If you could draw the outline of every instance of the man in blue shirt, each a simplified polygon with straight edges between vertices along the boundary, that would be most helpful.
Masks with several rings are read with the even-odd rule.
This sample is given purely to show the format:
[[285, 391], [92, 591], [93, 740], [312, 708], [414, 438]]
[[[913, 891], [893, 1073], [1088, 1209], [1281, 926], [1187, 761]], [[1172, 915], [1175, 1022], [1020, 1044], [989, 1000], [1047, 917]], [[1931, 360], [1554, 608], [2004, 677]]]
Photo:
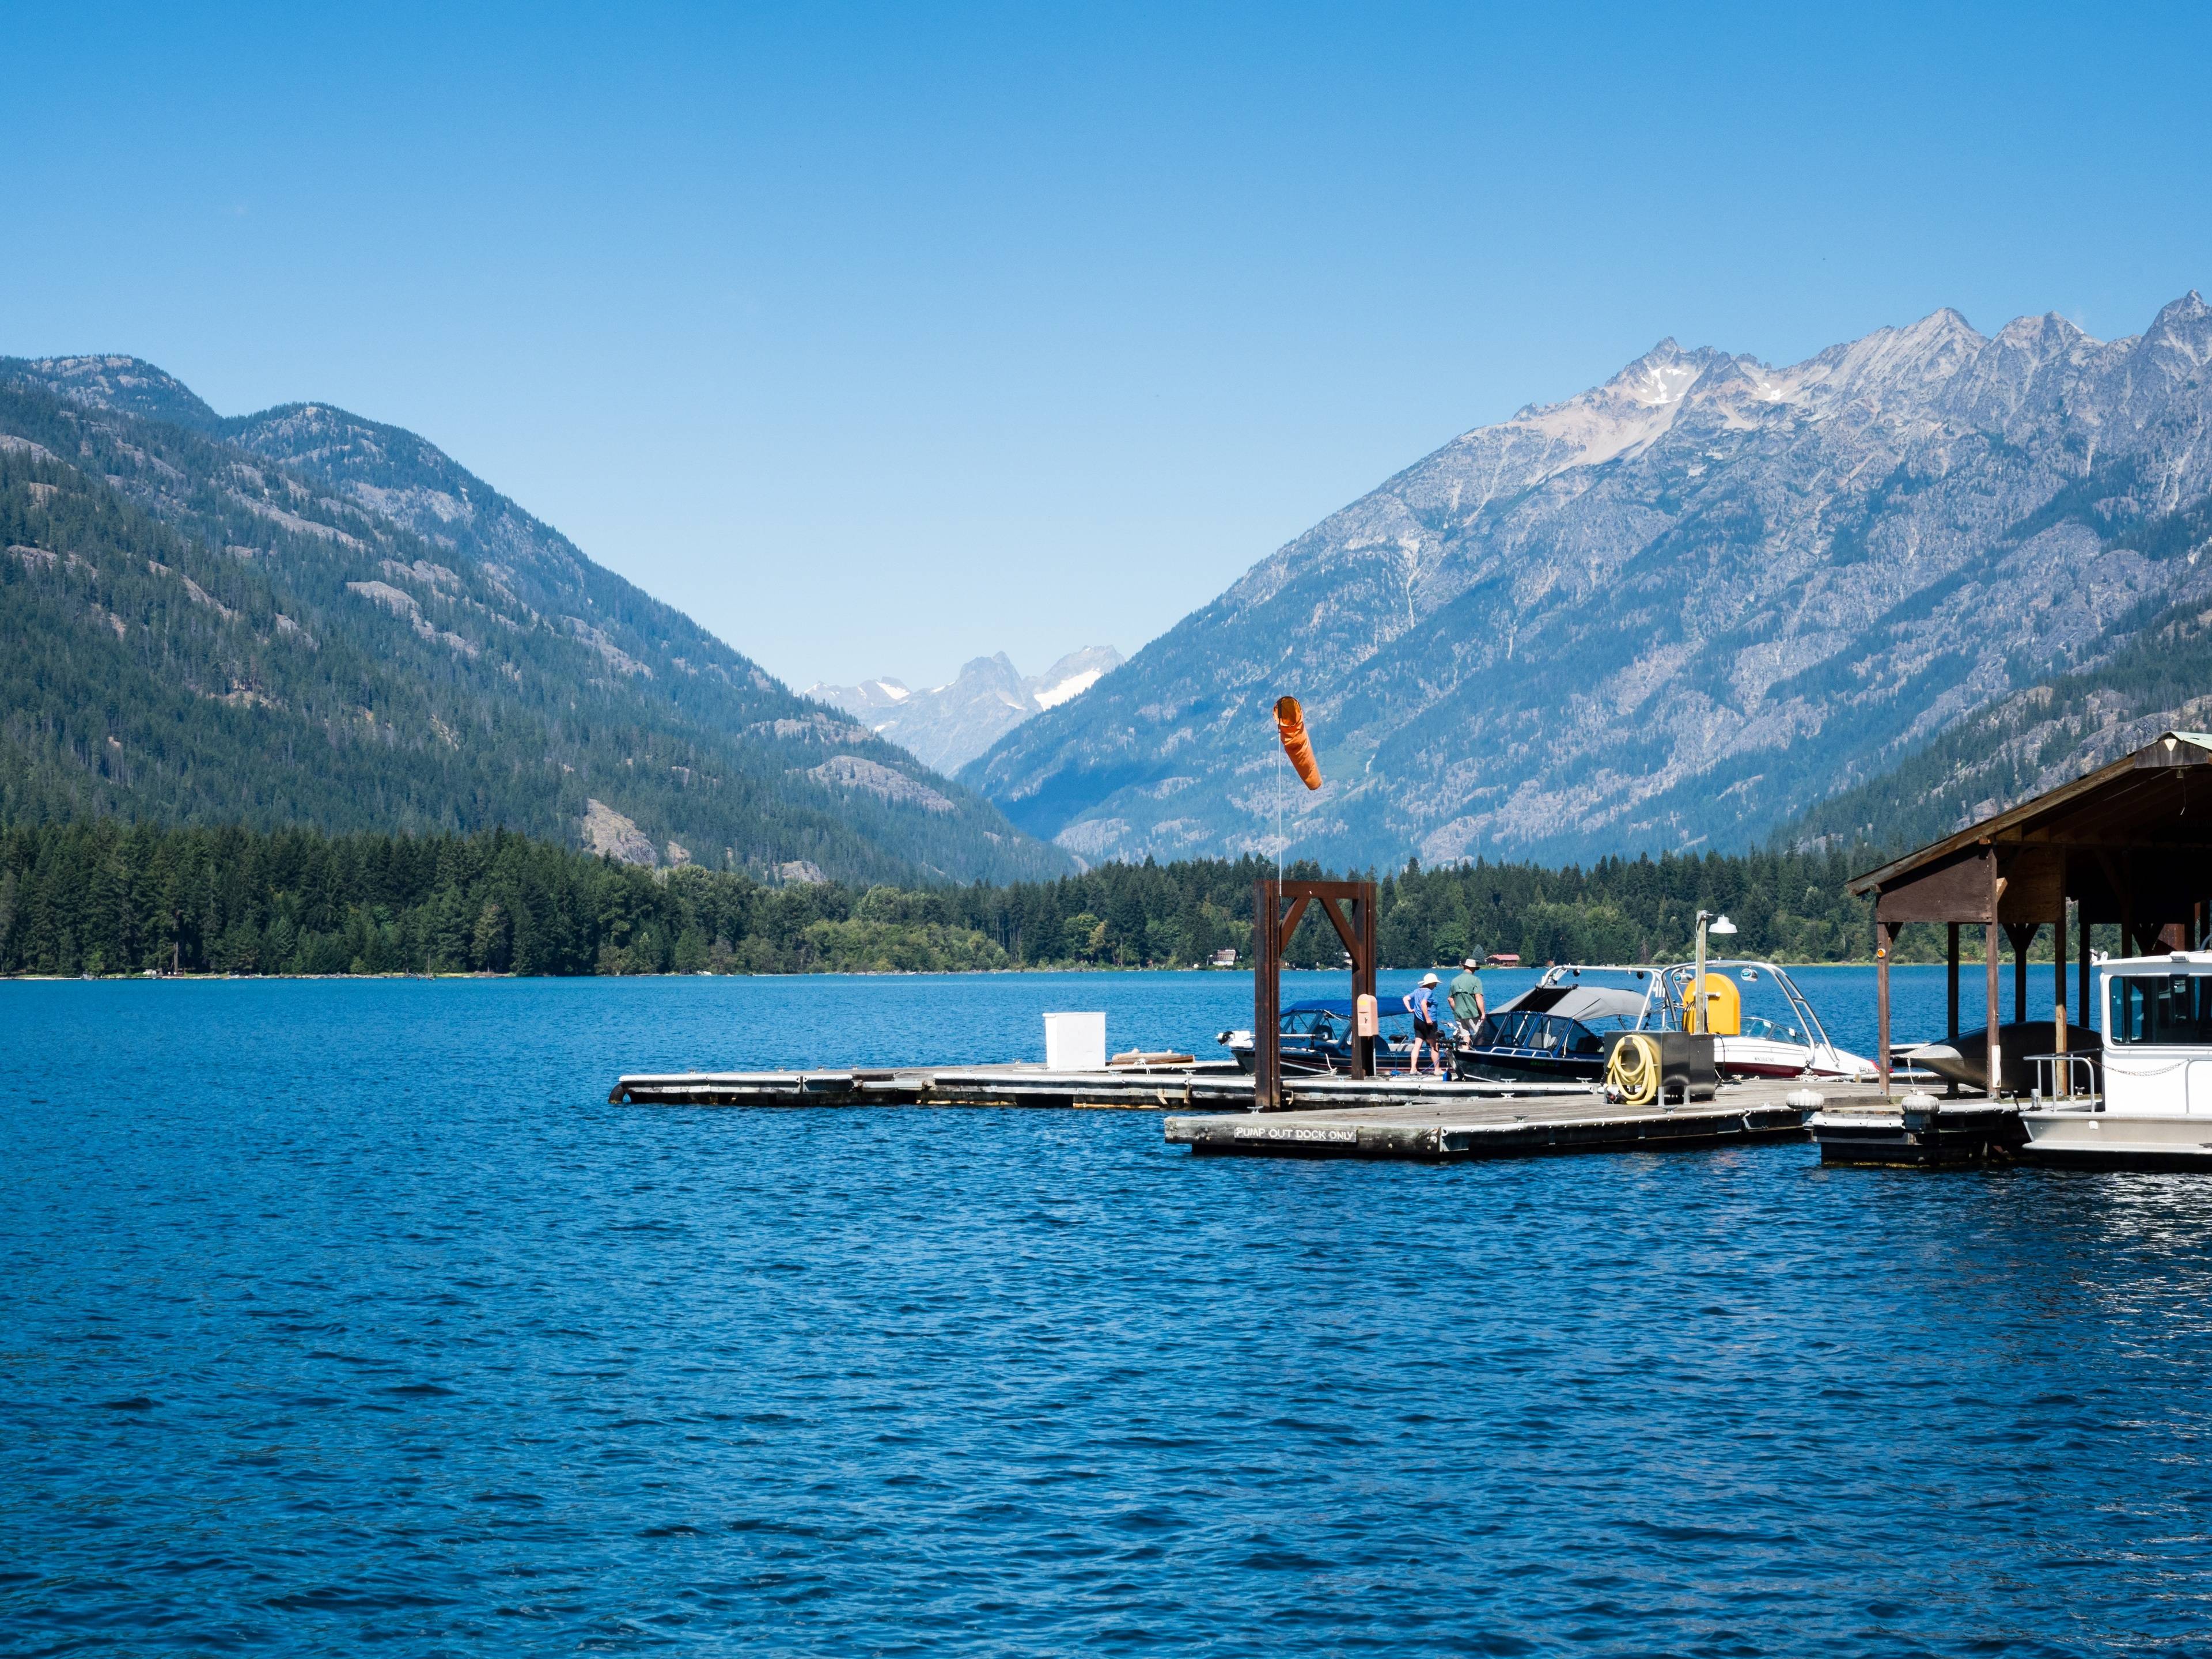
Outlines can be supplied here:
[[1431, 1048], [1434, 1063], [1434, 1076], [1445, 1077], [1443, 1047], [1439, 1034], [1437, 988], [1439, 983], [1438, 976], [1431, 971], [1425, 975], [1416, 990], [1401, 999], [1406, 1008], [1413, 1015], [1414, 1036], [1409, 1063], [1409, 1074], [1419, 1075], [1422, 1050], [1425, 1043]]

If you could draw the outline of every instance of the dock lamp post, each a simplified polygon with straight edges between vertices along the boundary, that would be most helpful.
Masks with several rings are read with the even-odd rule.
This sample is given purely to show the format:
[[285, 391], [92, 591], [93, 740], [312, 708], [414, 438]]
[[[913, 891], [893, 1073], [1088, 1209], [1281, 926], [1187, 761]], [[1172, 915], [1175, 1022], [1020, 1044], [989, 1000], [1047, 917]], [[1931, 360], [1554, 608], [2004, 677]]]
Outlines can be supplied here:
[[1698, 929], [1695, 976], [1692, 988], [1696, 1007], [1694, 1029], [1699, 1032], [1707, 1031], [1709, 1024], [1708, 998], [1705, 983], [1707, 969], [1707, 935], [1730, 937], [1738, 932], [1736, 926], [1724, 915], [1700, 909], [1696, 917]]

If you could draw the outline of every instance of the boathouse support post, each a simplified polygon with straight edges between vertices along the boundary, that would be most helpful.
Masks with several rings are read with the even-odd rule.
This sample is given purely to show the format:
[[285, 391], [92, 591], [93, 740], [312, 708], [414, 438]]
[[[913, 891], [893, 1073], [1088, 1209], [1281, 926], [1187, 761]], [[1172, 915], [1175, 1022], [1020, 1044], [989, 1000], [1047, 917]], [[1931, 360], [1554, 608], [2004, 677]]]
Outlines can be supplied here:
[[2033, 942], [2039, 929], [2039, 924], [2014, 922], [2003, 925], [2014, 954], [2014, 1024], [2026, 1023], [2028, 1018], [2027, 964]]
[[1992, 847], [1986, 855], [1990, 880], [1990, 893], [1984, 938], [1986, 1024], [1986, 1093], [1992, 1101], [1998, 1097], [2002, 1079], [2001, 1031], [1999, 1003], [2001, 916], [2005, 884], [1996, 848]]
[[[2065, 1054], [2069, 1049], [2067, 992], [2068, 946], [2066, 901], [2062, 894], [2053, 927], [2054, 1054]], [[2054, 1079], [2054, 1088], [2059, 1094], [2071, 1096], [2071, 1072], [2063, 1061], [2053, 1067], [2058, 1074]]]
[[1947, 1039], [1955, 1048], [1960, 1034], [1960, 925], [1954, 921], [1947, 924], [1947, 981], [1948, 1011]]
[[1875, 939], [1877, 974], [1877, 1066], [1881, 1088], [1886, 1099], [1892, 1093], [1890, 963], [1890, 948], [1894, 929], [1879, 918], [1880, 898], [1877, 894]]
[[2000, 1030], [2000, 971], [2001, 949], [1999, 925], [1993, 920], [1984, 927], [1986, 1063], [1986, 1093], [1993, 1099], [1997, 1097], [2001, 1079]]
[[[1954, 921], [1947, 923], [1947, 1040], [1955, 1050], [1960, 1034], [1960, 925]], [[1946, 1094], [1955, 1098], [1960, 1091], [1960, 1085], [1955, 1077], [1946, 1079]]]
[[2078, 955], [2077, 992], [2081, 1024], [2087, 1029], [2095, 1025], [2093, 1001], [2093, 925], [2086, 906], [2077, 908]]

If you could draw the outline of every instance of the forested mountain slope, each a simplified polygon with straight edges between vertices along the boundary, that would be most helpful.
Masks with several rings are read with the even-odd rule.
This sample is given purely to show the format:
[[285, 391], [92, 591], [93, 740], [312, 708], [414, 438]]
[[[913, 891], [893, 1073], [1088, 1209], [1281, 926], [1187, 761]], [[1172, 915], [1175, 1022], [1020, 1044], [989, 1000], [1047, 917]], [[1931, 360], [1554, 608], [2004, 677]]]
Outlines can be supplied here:
[[2212, 490], [2212, 312], [2195, 293], [2166, 307], [2142, 337], [2103, 343], [2057, 316], [2020, 319], [1986, 337], [1951, 311], [1839, 345], [1789, 368], [1666, 342], [1599, 389], [1466, 434], [1285, 546], [1084, 696], [1019, 726], [961, 774], [1025, 827], [1092, 860], [1273, 848], [1277, 781], [1269, 703], [1283, 691], [1304, 697], [1328, 784], [1316, 795], [1289, 791], [1289, 847], [1333, 866], [1507, 855], [1550, 858], [1754, 842], [1823, 799], [1885, 772], [1966, 714], [2052, 676], [2112, 658], [2150, 617], [2204, 592], [2212, 563], [2148, 535]]
[[112, 357], [0, 364], [0, 815], [12, 821], [106, 812], [173, 821], [309, 824], [329, 830], [469, 830], [498, 825], [642, 860], [870, 879], [1006, 879], [1066, 868], [1066, 856], [1015, 834], [994, 809], [841, 714], [793, 696], [733, 649], [606, 570], [413, 434], [309, 404], [227, 422], [150, 364]]
[[2197, 575], [2212, 538], [2212, 503], [2197, 506], [2116, 535], [2113, 543], [2156, 561], [2196, 568], [2179, 584], [2187, 597], [2125, 620], [2125, 642], [2093, 666], [2057, 676], [2002, 699], [1948, 728], [1893, 769], [1815, 807], [1781, 836], [1788, 845], [1807, 848], [1861, 846], [1899, 853], [1940, 838], [2140, 749], [2167, 730], [2212, 730], [2212, 598]]

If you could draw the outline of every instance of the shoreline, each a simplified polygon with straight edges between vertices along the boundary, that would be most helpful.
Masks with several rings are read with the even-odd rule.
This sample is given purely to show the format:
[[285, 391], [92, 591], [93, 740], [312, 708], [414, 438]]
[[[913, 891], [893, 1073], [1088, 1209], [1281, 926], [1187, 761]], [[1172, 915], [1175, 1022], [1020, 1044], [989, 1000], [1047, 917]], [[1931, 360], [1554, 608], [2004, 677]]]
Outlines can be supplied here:
[[[1072, 966], [923, 969], [868, 969], [716, 973], [707, 970], [629, 974], [526, 975], [492, 972], [321, 974], [149, 973], [0, 975], [0, 982], [76, 983], [403, 981], [434, 981], [544, 980], [802, 979], [819, 977], [946, 977], [1061, 975], [1131, 975], [1177, 974], [1216, 974], [1249, 978], [1250, 968]], [[1794, 974], [1826, 969], [1873, 969], [1879, 965], [1873, 958], [1801, 963], [1778, 957], [1769, 959]], [[1431, 964], [1430, 969], [1382, 967], [1382, 973], [1420, 973], [1450, 965]], [[1892, 968], [1944, 967], [1945, 962], [1893, 962]], [[1491, 973], [1538, 973], [1553, 963], [1528, 968], [1485, 969]], [[1341, 974], [1343, 969], [1285, 969], [1285, 973]], [[1983, 969], [1982, 961], [1961, 959], [1961, 971]], [[2051, 967], [2051, 960], [2030, 957], [2028, 969]]]

